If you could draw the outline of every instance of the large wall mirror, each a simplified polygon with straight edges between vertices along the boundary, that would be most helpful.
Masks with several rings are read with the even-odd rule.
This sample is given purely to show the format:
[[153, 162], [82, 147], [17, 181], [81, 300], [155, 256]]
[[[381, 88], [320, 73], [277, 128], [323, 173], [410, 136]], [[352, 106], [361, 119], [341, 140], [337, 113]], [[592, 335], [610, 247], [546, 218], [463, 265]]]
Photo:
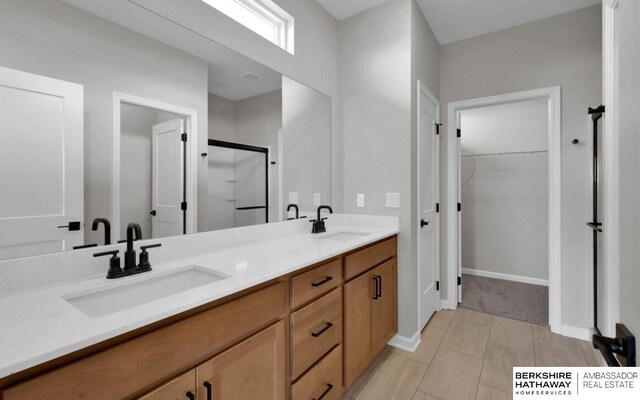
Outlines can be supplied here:
[[298, 216], [309, 215], [319, 204], [331, 204], [331, 98], [216, 43], [212, 40], [128, 1], [118, 1], [108, 6], [97, 0], [7, 0], [0, 3], [0, 201], [0, 260], [112, 244], [125, 239], [126, 226], [132, 222], [140, 224], [143, 240], [295, 219], [295, 212], [286, 210], [293, 203], [300, 211]]

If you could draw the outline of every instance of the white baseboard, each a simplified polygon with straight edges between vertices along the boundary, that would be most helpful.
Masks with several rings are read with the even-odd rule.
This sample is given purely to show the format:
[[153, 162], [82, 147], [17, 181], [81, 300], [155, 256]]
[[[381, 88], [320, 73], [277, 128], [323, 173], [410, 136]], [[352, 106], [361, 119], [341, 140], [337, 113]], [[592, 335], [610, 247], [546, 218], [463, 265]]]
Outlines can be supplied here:
[[[451, 307], [448, 300], [446, 299], [440, 299], [440, 309], [449, 309], [454, 310], [457, 308], [455, 307]], [[456, 305], [457, 307], [457, 302]]]
[[414, 352], [417, 348], [421, 341], [421, 331], [417, 331], [411, 338], [407, 337], [397, 334], [389, 341], [388, 345], [405, 351]]
[[520, 276], [500, 273], [488, 271], [466, 268], [462, 269], [463, 274], [499, 279], [518, 282], [531, 284], [545, 286], [549, 286], [549, 281], [543, 279]]
[[590, 341], [591, 339], [591, 334], [589, 328], [580, 328], [566, 325], [562, 325], [561, 330], [562, 328], [561, 335], [583, 340]]

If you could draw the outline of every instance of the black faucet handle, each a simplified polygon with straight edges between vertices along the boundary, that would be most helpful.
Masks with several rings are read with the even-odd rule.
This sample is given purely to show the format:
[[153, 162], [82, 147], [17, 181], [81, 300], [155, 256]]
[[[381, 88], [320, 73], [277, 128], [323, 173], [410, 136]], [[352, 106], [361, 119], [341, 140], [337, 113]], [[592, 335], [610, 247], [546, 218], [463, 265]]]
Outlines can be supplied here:
[[156, 243], [158, 244], [153, 244], [145, 246], [140, 247], [141, 251], [139, 257], [139, 263], [137, 267], [139, 272], [148, 271], [152, 270], [151, 269], [151, 265], [149, 259], [149, 254], [146, 250], [152, 248], [161, 247], [161, 243]]
[[119, 250], [115, 250], [111, 251], [96, 253], [92, 256], [99, 257], [111, 255], [110, 263], [109, 268], [107, 275], [107, 279], [111, 279], [121, 277], [122, 269], [120, 265], [120, 257], [118, 257]]

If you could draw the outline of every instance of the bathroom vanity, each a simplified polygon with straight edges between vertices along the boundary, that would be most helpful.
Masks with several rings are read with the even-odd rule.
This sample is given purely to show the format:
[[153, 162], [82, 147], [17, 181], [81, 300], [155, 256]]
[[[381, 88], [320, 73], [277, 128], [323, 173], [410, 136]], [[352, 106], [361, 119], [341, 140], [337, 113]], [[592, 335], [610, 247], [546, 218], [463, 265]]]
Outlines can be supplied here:
[[[9, 315], [0, 316], [2, 327], [0, 353], [7, 356], [0, 363], [1, 400], [26, 399], [257, 399], [338, 399], [397, 332], [397, 218], [371, 217], [387, 222], [367, 226], [365, 217], [335, 215], [328, 220], [326, 234], [308, 234], [309, 222], [295, 221], [239, 229], [293, 229], [286, 237], [224, 248], [218, 251], [156, 264], [152, 272], [114, 282], [99, 276], [26, 290], [0, 298], [0, 310], [13, 305], [24, 317], [18, 320]], [[235, 230], [209, 233], [211, 240], [232, 234]]]

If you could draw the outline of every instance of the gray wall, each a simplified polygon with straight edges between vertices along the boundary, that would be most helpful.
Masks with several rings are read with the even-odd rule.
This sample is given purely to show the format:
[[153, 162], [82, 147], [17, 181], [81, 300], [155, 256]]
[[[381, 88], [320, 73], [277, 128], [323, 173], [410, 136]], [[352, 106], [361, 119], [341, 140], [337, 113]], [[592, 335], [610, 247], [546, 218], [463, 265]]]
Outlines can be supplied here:
[[[113, 95], [114, 91], [147, 98], [196, 110], [199, 115], [198, 133], [201, 140], [206, 141], [207, 131], [207, 63], [187, 54], [57, 1], [37, 0], [8, 0], [0, 2], [0, 65], [84, 85], [85, 95], [85, 222], [89, 225], [95, 217], [111, 217], [111, 178]], [[88, 243], [102, 242], [102, 232], [95, 233], [86, 228]], [[203, 164], [199, 175], [205, 178]], [[207, 183], [199, 178], [199, 186]]]
[[[589, 231], [583, 226], [589, 215], [588, 197], [589, 193], [589, 154], [586, 146], [575, 146], [570, 143], [576, 137], [584, 143], [589, 141], [589, 120], [586, 114], [587, 107], [598, 105], [601, 100], [601, 67], [602, 63], [601, 14], [600, 5], [446, 45], [441, 48], [441, 120], [447, 120], [447, 102], [457, 101], [558, 85], [562, 87], [562, 278], [562, 324], [586, 329], [589, 325], [589, 252]], [[443, 212], [456, 200], [446, 198], [446, 176], [441, 181]], [[445, 269], [443, 267], [441, 277], [442, 297], [448, 298]], [[446, 166], [446, 136], [441, 144], [441, 168]], [[446, 243], [441, 241], [441, 265], [446, 266]], [[447, 234], [446, 220], [442, 219], [441, 237], [445, 238]]]
[[462, 201], [464, 205], [462, 215], [462, 267], [475, 270], [546, 280], [548, 279], [548, 156], [545, 152], [532, 154], [487, 156], [476, 157], [472, 161], [470, 157], [462, 157], [462, 182], [466, 183], [462, 189]]
[[[401, 227], [398, 243], [399, 249], [399, 335], [411, 338], [417, 331], [417, 270], [415, 262], [417, 247], [415, 232], [416, 197], [415, 188], [415, 148], [417, 129], [414, 122], [416, 113], [416, 78], [422, 79], [437, 96], [439, 76], [438, 45], [413, 0], [395, 0], [339, 22], [339, 53], [340, 123], [344, 144], [344, 199], [346, 212], [394, 216], [400, 217]], [[385, 195], [389, 192], [400, 193], [401, 208], [385, 208]], [[359, 192], [365, 194], [365, 208], [356, 208], [356, 196]]]
[[283, 76], [282, 97], [282, 165], [278, 166], [282, 168], [283, 200], [283, 215], [286, 215], [286, 207], [289, 202], [288, 192], [298, 192], [298, 205], [301, 211], [312, 211], [316, 209], [314, 202], [314, 193], [320, 193], [320, 205], [331, 205], [331, 145], [329, 132], [331, 128], [331, 103], [328, 97], [289, 78]]
[[621, 0], [619, 4], [620, 26], [620, 70], [619, 79], [620, 85], [619, 108], [620, 124], [619, 128], [620, 168], [620, 288], [620, 322], [626, 324], [636, 336], [640, 334], [640, 291], [637, 286], [640, 281], [640, 208], [640, 173], [640, 120], [638, 109], [640, 102], [640, 6], [636, 0]]

